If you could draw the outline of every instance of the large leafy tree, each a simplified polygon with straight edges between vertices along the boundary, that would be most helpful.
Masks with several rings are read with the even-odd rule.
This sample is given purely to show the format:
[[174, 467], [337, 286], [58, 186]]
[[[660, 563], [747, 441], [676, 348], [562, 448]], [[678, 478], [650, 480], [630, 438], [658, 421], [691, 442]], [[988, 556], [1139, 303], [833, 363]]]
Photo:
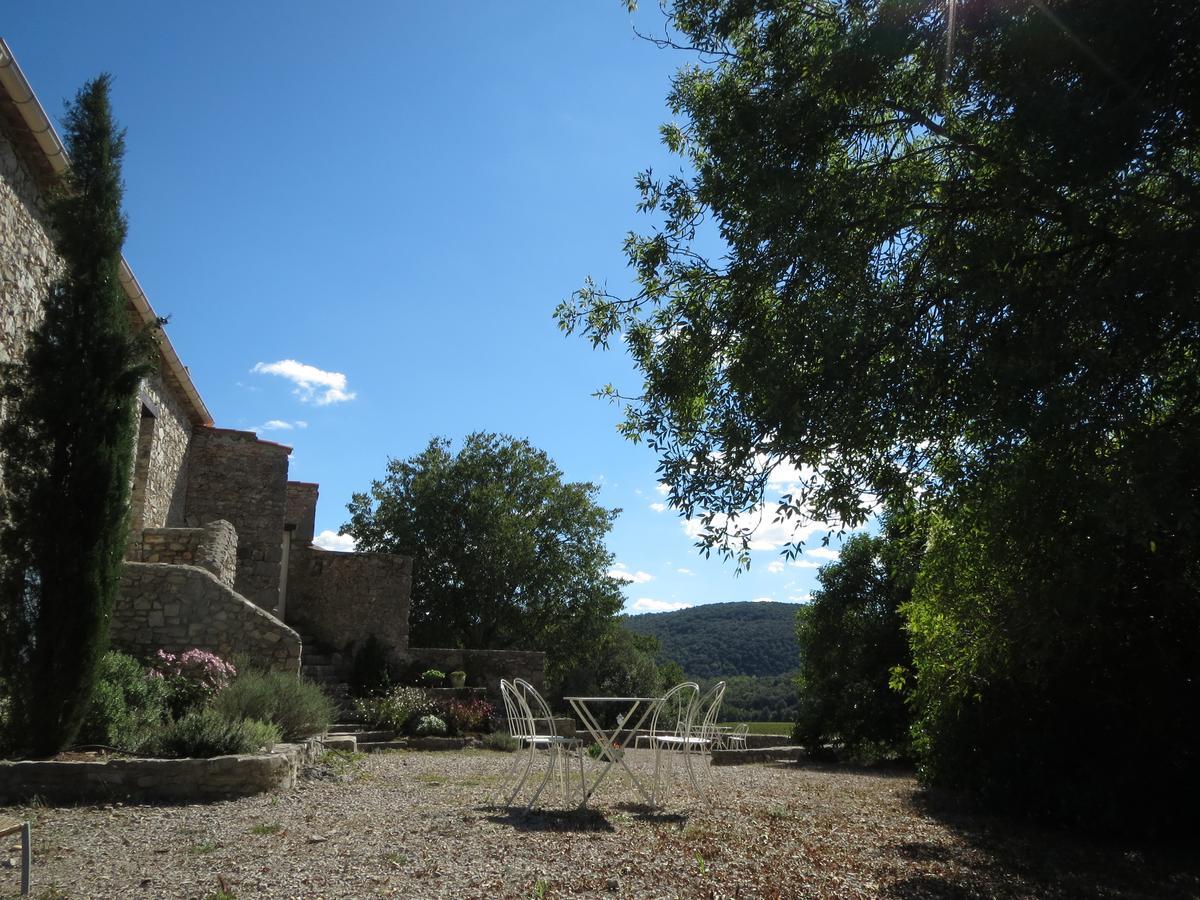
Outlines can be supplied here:
[[41, 756], [68, 746], [83, 720], [107, 637], [109, 615], [118, 591], [119, 573], [129, 529], [129, 503], [137, 390], [153, 348], [153, 330], [134, 333], [118, 275], [126, 225], [121, 209], [123, 134], [112, 121], [107, 75], [86, 83], [67, 110], [64, 122], [71, 167], [49, 206], [50, 222], [63, 271], [46, 298], [44, 320], [32, 335], [25, 360], [5, 373], [7, 416], [1, 436], [4, 466], [4, 514], [0, 529], [0, 609], [5, 633], [4, 673], [10, 695], [15, 736]]
[[565, 481], [551, 458], [522, 439], [474, 432], [455, 453], [448, 439], [433, 439], [424, 451], [410, 458], [389, 460], [386, 477], [373, 483], [369, 492], [356, 493], [348, 507], [352, 517], [342, 530], [354, 537], [360, 550], [402, 553], [414, 559], [410, 614], [410, 640], [413, 645], [498, 649], [545, 649], [553, 680], [580, 654], [610, 637], [623, 601], [619, 582], [608, 575], [613, 559], [603, 543], [617, 513], [595, 503], [595, 485]]
[[680, 175], [640, 175], [641, 209], [662, 214], [660, 227], [625, 242], [639, 290], [620, 297], [590, 283], [556, 311], [561, 325], [604, 345], [619, 332], [646, 381], [628, 407], [626, 433], [652, 441], [676, 506], [684, 511], [741, 512], [762, 500], [768, 469], [784, 461], [806, 466], [807, 488], [784, 499], [782, 510], [859, 521], [868, 508], [864, 493], [887, 500], [921, 477], [929, 490], [946, 491], [1036, 439], [1048, 452], [1084, 459], [1192, 428], [1196, 415], [1200, 185], [1197, 143], [1200, 19], [1194, 4], [1009, 0], [678, 0], [670, 5], [667, 41], [696, 52], [674, 79], [668, 103], [680, 120], [663, 128], [664, 141], [684, 162]]
[[[1165, 823], [1200, 797], [1194, 736], [1175, 710], [1200, 704], [1195, 645], [1200, 628], [1200, 364], [1195, 349], [1200, 338], [1200, 11], [1183, 0], [1145, 5], [1109, 0], [674, 0], [662, 42], [694, 54], [673, 80], [665, 142], [684, 163], [676, 176], [641, 175], [642, 209], [662, 217], [657, 227], [625, 243], [638, 286], [630, 297], [589, 284], [558, 309], [560, 324], [604, 345], [620, 333], [646, 383], [629, 404], [624, 430], [656, 448], [674, 505], [685, 513], [737, 514], [763, 504], [770, 468], [787, 463], [805, 475], [802, 489], [780, 499], [780, 513], [861, 522], [876, 501], [895, 507], [915, 493], [939, 515], [935, 539], [908, 614], [917, 683], [918, 745], [929, 777], [1053, 815], [1144, 826], [1135, 806]], [[710, 517], [707, 541], [735, 552], [745, 550], [744, 517]], [[1109, 776], [1065, 777], [1096, 746], [1108, 747]], [[1157, 762], [1146, 771], [1135, 767], [1139, 739]], [[992, 740], [999, 721], [1013, 740]]]
[[918, 517], [890, 514], [880, 535], [853, 535], [842, 547], [839, 559], [822, 567], [818, 574], [820, 585], [809, 604], [797, 611], [797, 637], [800, 648], [799, 703], [795, 732], [801, 742], [814, 750], [831, 743], [839, 754], [865, 760], [909, 755], [911, 717], [903, 695], [892, 687], [897, 668], [905, 672], [913, 665], [901, 607], [910, 601], [926, 538]]

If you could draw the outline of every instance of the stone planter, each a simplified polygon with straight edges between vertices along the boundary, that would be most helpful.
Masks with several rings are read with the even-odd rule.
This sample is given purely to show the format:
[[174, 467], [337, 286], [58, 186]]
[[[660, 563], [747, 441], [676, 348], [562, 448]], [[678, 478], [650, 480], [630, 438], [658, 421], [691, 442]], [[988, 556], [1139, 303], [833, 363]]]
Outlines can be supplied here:
[[294, 788], [299, 767], [313, 761], [320, 750], [319, 742], [312, 740], [301, 744], [277, 744], [270, 753], [213, 757], [208, 759], [115, 759], [76, 761], [28, 761], [0, 762], [0, 803], [11, 804], [37, 797], [50, 802], [106, 802], [117, 800], [144, 802], [203, 802], [247, 796], [268, 791]]

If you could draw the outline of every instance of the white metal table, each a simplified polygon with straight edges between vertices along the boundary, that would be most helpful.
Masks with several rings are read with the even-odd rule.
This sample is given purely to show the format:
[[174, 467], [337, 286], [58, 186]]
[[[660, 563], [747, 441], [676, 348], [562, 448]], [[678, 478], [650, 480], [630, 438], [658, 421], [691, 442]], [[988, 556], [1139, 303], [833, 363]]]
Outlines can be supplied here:
[[[590, 787], [585, 787], [581, 807], [585, 805], [614, 765], [619, 765], [626, 771], [635, 787], [648, 804], [655, 805], [654, 794], [647, 791], [642, 782], [626, 763], [624, 751], [618, 746], [617, 739], [626, 729], [635, 735], [646, 719], [661, 701], [662, 697], [565, 697], [583, 724], [587, 731], [600, 747], [601, 755], [606, 764], [600, 770]], [[617, 726], [609, 731], [601, 725], [593, 708], [601, 704], [616, 704], [625, 706], [625, 712], [617, 717]]]

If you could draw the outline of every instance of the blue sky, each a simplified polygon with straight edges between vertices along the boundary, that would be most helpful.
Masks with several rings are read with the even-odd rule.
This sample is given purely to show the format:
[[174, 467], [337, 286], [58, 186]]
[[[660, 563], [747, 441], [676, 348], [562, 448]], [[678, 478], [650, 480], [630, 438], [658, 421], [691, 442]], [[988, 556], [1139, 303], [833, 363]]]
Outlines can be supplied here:
[[691, 525], [663, 506], [652, 453], [615, 433], [620, 411], [590, 394], [606, 382], [635, 394], [639, 381], [621, 351], [594, 352], [584, 340], [562, 337], [552, 318], [553, 307], [591, 275], [619, 293], [630, 283], [620, 249], [625, 233], [652, 225], [635, 211], [634, 174], [649, 165], [661, 171], [679, 168], [657, 141], [671, 74], [686, 58], [655, 49], [632, 32], [660, 27], [656, 3], [631, 18], [618, 0], [436, 4], [276, 2], [186, 4], [42, 0], [5, 10], [2, 33], [53, 120], [83, 81], [103, 71], [112, 72], [115, 112], [128, 131], [125, 173], [130, 230], [125, 253], [219, 426], [250, 429], [293, 448], [291, 478], [321, 483], [317, 531], [337, 532], [351, 494], [383, 474], [387, 458], [414, 455], [436, 434], [457, 440], [475, 429], [523, 436], [552, 456], [569, 479], [597, 482], [603, 505], [624, 509], [608, 542], [627, 581], [627, 610], [654, 611], [712, 602], [764, 599], [798, 602], [814, 588], [816, 567], [837, 553], [819, 545], [792, 563], [778, 555], [786, 535], [765, 516], [749, 573], [697, 554]]

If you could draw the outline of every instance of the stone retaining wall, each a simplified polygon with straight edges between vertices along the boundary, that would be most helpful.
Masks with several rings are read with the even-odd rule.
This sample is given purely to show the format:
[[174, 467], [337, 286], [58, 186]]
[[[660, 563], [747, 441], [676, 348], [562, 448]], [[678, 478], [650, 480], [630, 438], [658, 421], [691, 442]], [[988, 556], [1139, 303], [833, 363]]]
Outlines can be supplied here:
[[301, 545], [291, 547], [285, 608], [286, 621], [298, 630], [337, 651], [348, 654], [373, 634], [386, 646], [397, 651], [407, 647], [411, 560], [407, 557], [381, 553], [341, 553]]
[[212, 573], [194, 566], [126, 562], [122, 571], [121, 594], [112, 616], [110, 638], [113, 647], [140, 657], [150, 657], [159, 647], [175, 654], [196, 647], [213, 652], [224, 658], [243, 653], [273, 668], [299, 673], [301, 642], [296, 632], [219, 581]]
[[114, 759], [90, 761], [32, 761], [0, 762], [0, 804], [12, 804], [36, 798], [51, 802], [101, 802], [119, 800], [142, 802], [202, 802], [242, 797], [265, 792], [287, 790], [294, 787], [301, 767], [312, 762], [321, 748], [316, 740], [300, 744], [279, 744], [268, 754], [222, 756], [206, 759]]
[[499, 691], [499, 679], [522, 678], [529, 682], [540, 692], [545, 693], [545, 654], [539, 651], [495, 650], [473, 650], [453, 648], [409, 648], [401, 654], [402, 664], [415, 669], [435, 668], [447, 672], [461, 670], [467, 672], [467, 685], [487, 688], [488, 699], [499, 711], [504, 709]]

